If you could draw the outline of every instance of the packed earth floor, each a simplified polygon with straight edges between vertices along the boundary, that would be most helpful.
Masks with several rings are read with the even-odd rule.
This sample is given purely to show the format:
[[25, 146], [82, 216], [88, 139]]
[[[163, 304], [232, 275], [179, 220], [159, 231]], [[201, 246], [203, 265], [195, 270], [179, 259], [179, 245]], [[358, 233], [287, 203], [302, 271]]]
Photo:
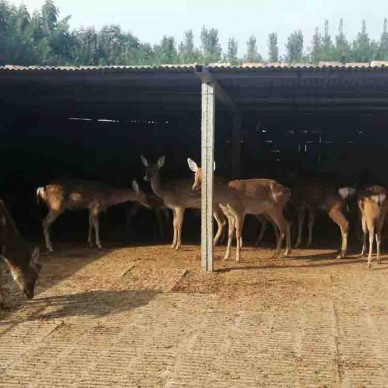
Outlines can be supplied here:
[[241, 263], [221, 260], [225, 247], [216, 247], [215, 273], [205, 274], [200, 269], [200, 246], [187, 245], [177, 252], [164, 245], [154, 246], [88, 249], [78, 244], [58, 244], [56, 253], [42, 257], [44, 264], [35, 299], [27, 302], [2, 268], [8, 310], [0, 310], [0, 387], [182, 387], [382, 387], [388, 385], [388, 258], [383, 257], [383, 263], [367, 270], [365, 259], [355, 254], [344, 260], [336, 260], [334, 250], [294, 250], [291, 258], [271, 259], [272, 250], [244, 247]]

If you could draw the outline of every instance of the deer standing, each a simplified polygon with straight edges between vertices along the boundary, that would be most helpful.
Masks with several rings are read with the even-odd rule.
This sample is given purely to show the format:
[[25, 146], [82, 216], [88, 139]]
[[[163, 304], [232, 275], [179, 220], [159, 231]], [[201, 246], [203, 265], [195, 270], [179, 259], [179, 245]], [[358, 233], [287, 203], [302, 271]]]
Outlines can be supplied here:
[[312, 231], [316, 216], [317, 211], [321, 210], [327, 212], [332, 221], [338, 225], [341, 231], [341, 235], [342, 239], [341, 248], [336, 258], [342, 258], [346, 257], [347, 251], [349, 223], [343, 212], [346, 199], [355, 194], [355, 189], [346, 187], [341, 188], [337, 191], [329, 185], [319, 181], [306, 181], [295, 185], [293, 188], [292, 202], [296, 209], [298, 220], [298, 234], [295, 248], [298, 248], [301, 244], [303, 226], [306, 212], [308, 212], [308, 236], [307, 247], [310, 247], [312, 242]]
[[[34, 296], [35, 285], [39, 275], [42, 265], [39, 260], [40, 258], [40, 252], [38, 247], [33, 248], [27, 244], [20, 234], [15, 224], [11, 215], [5, 205], [0, 199], [0, 242], [1, 256], [11, 272], [13, 279], [28, 298], [32, 299]], [[4, 300], [0, 283], [0, 309]]]
[[89, 209], [89, 222], [88, 243], [92, 246], [92, 231], [95, 230], [95, 241], [98, 248], [102, 248], [99, 233], [99, 216], [101, 212], [105, 212], [109, 207], [129, 201], [133, 202], [138, 201], [145, 207], [149, 207], [146, 194], [141, 191], [136, 181], [132, 183], [132, 189], [116, 189], [99, 182], [70, 180], [68, 181], [60, 181], [51, 183], [43, 187], [38, 188], [36, 192], [38, 203], [40, 198], [45, 202], [49, 210], [48, 214], [43, 221], [43, 228], [46, 246], [49, 252], [53, 252], [49, 230], [52, 223], [66, 210], [78, 210]]
[[[181, 232], [186, 208], [193, 209], [201, 209], [201, 197], [196, 193], [191, 190], [191, 183], [187, 180], [182, 180], [171, 182], [167, 185], [163, 185], [160, 180], [160, 169], [165, 165], [165, 156], [161, 156], [156, 163], [150, 164], [144, 156], [141, 157], [142, 162], [146, 169], [144, 180], [150, 181], [151, 187], [155, 195], [161, 199], [167, 207], [173, 210], [173, 229], [174, 233], [171, 248], [178, 250], [181, 245]], [[214, 239], [214, 244], [216, 244], [222, 234], [226, 221], [222, 211], [218, 205], [215, 205], [213, 210], [213, 214], [218, 226], [218, 230]]]
[[361, 219], [363, 235], [363, 242], [361, 255], [363, 256], [366, 251], [366, 242], [367, 232], [369, 235], [369, 250], [367, 267], [371, 269], [372, 260], [374, 237], [376, 237], [377, 263], [381, 264], [380, 252], [381, 238], [381, 233], [384, 225], [385, 217], [387, 210], [387, 191], [383, 186], [368, 186], [360, 191], [357, 197], [357, 202], [361, 215]]
[[[279, 231], [279, 235], [276, 246], [275, 256], [279, 256], [281, 248], [284, 238], [286, 238], [286, 249], [285, 256], [291, 252], [290, 229], [290, 224], [283, 214], [283, 210], [291, 195], [290, 189], [273, 180], [267, 179], [248, 179], [244, 180], [237, 180], [231, 181], [226, 184], [221, 183], [215, 184], [214, 189], [215, 202], [220, 204], [227, 217], [229, 222], [228, 237], [228, 244], [225, 259], [229, 259], [231, 245], [235, 229], [236, 243], [236, 261], [240, 260], [240, 251], [242, 243], [242, 232], [245, 216], [246, 214], [261, 215], [265, 216], [273, 221], [276, 225]], [[194, 179], [193, 190], [200, 190], [202, 179], [202, 170], [193, 160], [188, 159], [189, 168], [194, 172]]]

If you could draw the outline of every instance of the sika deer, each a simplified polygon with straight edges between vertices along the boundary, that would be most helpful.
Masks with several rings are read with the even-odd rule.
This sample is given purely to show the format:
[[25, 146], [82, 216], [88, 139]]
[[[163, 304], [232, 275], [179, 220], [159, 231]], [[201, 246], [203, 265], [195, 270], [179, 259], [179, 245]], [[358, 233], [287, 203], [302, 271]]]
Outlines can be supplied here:
[[[160, 169], [165, 165], [165, 156], [161, 156], [156, 163], [150, 164], [144, 156], [141, 156], [142, 163], [146, 168], [144, 180], [146, 181], [150, 181], [152, 190], [157, 197], [161, 198], [166, 206], [173, 210], [173, 226], [174, 234], [171, 248], [178, 250], [181, 245], [181, 233], [185, 210], [188, 208], [191, 209], [201, 209], [201, 197], [196, 193], [191, 190], [191, 183], [187, 180], [181, 180], [172, 182], [167, 185], [163, 185], [160, 181]], [[217, 244], [226, 222], [224, 215], [220, 208], [216, 205], [213, 210], [213, 214], [218, 226], [218, 230], [214, 239], [214, 244]]]
[[[233, 236], [233, 229], [235, 229], [237, 244], [236, 261], [239, 261], [240, 254], [242, 230], [246, 214], [263, 215], [272, 220], [276, 225], [279, 230], [279, 236], [276, 247], [275, 256], [279, 256], [284, 237], [286, 237], [286, 249], [285, 256], [291, 252], [290, 229], [289, 223], [283, 214], [283, 209], [291, 195], [290, 189], [273, 180], [267, 179], [247, 179], [245, 180], [237, 180], [231, 181], [226, 184], [221, 183], [215, 184], [214, 191], [215, 202], [220, 204], [228, 219], [229, 223], [228, 246], [224, 259], [229, 259], [231, 243]], [[201, 187], [202, 177], [202, 171], [193, 160], [188, 159], [189, 168], [194, 172], [194, 179], [193, 190], [197, 190]]]
[[99, 182], [70, 180], [68, 181], [60, 181], [51, 183], [46, 186], [37, 189], [37, 202], [41, 198], [48, 205], [49, 212], [43, 221], [43, 228], [46, 246], [48, 251], [53, 252], [49, 229], [51, 224], [66, 210], [78, 210], [89, 209], [89, 224], [88, 243], [92, 246], [92, 230], [95, 229], [95, 240], [98, 248], [102, 248], [99, 235], [99, 216], [101, 212], [105, 212], [109, 207], [122, 203], [130, 201], [139, 201], [144, 207], [149, 207], [146, 194], [140, 190], [136, 181], [133, 181], [133, 189], [116, 189]]
[[375, 185], [377, 186], [372, 186], [362, 189], [358, 195], [357, 201], [359, 209], [360, 209], [363, 234], [363, 242], [361, 255], [363, 256], [366, 251], [366, 235], [369, 234], [369, 250], [367, 267], [371, 269], [374, 238], [376, 236], [377, 260], [378, 264], [381, 264], [380, 252], [381, 234], [384, 224], [388, 201], [386, 201], [387, 195], [387, 191], [384, 187]]
[[301, 245], [302, 231], [306, 212], [309, 212], [308, 225], [308, 235], [307, 248], [312, 244], [312, 231], [317, 211], [321, 210], [327, 212], [330, 218], [340, 227], [342, 239], [341, 248], [337, 258], [342, 258], [346, 257], [347, 251], [348, 235], [349, 223], [344, 214], [343, 209], [345, 205], [345, 200], [349, 197], [355, 194], [355, 189], [346, 187], [341, 188], [336, 192], [334, 188], [329, 186], [322, 182], [318, 181], [306, 181], [298, 184], [293, 187], [293, 192], [292, 201], [296, 209], [298, 216], [298, 235], [296, 245], [296, 249]]
[[[40, 256], [40, 252], [38, 247], [32, 249], [21, 236], [11, 216], [4, 203], [0, 199], [0, 241], [1, 255], [7, 265], [10, 269], [13, 278], [19, 287], [30, 300], [34, 297], [34, 293], [35, 285], [39, 275], [42, 265], [39, 260]], [[0, 286], [0, 309], [4, 300], [1, 290], [1, 283]]]

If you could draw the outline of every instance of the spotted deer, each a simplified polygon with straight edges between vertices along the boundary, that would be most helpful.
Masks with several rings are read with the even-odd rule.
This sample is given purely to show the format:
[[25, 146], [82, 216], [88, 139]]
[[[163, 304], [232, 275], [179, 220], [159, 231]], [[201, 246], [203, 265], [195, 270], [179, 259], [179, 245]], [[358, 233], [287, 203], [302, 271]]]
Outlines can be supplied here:
[[99, 216], [101, 212], [105, 212], [109, 207], [126, 202], [140, 202], [144, 207], [149, 207], [146, 194], [141, 191], [136, 181], [132, 181], [132, 189], [117, 189], [103, 183], [91, 181], [70, 180], [64, 181], [53, 182], [43, 187], [38, 188], [36, 192], [38, 203], [41, 198], [48, 207], [49, 211], [43, 222], [43, 229], [46, 247], [49, 252], [53, 252], [53, 249], [50, 237], [50, 227], [55, 220], [66, 210], [78, 210], [89, 209], [89, 222], [88, 243], [92, 246], [92, 233], [94, 228], [95, 234], [95, 241], [98, 248], [102, 248], [99, 233]]
[[381, 262], [380, 254], [381, 236], [382, 230], [384, 225], [385, 217], [388, 208], [387, 191], [385, 187], [374, 185], [376, 186], [370, 186], [360, 190], [357, 196], [357, 203], [360, 211], [363, 236], [363, 242], [361, 254], [363, 256], [366, 252], [366, 246], [367, 234], [369, 234], [369, 249], [367, 266], [371, 269], [372, 263], [372, 259], [374, 238], [376, 238], [376, 258], [379, 265]]
[[[10, 213], [6, 207], [3, 201], [0, 200], [0, 240], [1, 256], [10, 270], [14, 280], [29, 300], [34, 297], [35, 285], [42, 267], [40, 260], [40, 252], [38, 247], [32, 248], [21, 236], [16, 226]], [[1, 277], [0, 279], [0, 309], [4, 302], [4, 297], [1, 288]]]
[[[173, 229], [174, 233], [171, 248], [178, 250], [180, 248], [182, 239], [181, 234], [185, 211], [187, 209], [201, 209], [201, 196], [191, 190], [191, 184], [189, 180], [177, 180], [166, 184], [162, 184], [160, 178], [160, 169], [165, 165], [165, 156], [161, 156], [156, 163], [149, 163], [145, 157], [141, 155], [141, 160], [146, 169], [144, 179], [146, 181], [150, 181], [151, 187], [155, 195], [160, 198], [167, 207], [173, 210]], [[226, 223], [226, 220], [219, 206], [215, 205], [213, 210], [213, 214], [218, 226], [217, 232], [214, 238], [214, 244], [217, 244]]]
[[312, 243], [312, 232], [317, 212], [322, 211], [327, 212], [332, 221], [338, 225], [340, 229], [342, 238], [341, 247], [337, 256], [338, 259], [346, 257], [347, 253], [349, 223], [343, 212], [346, 203], [346, 199], [355, 194], [355, 188], [343, 187], [337, 190], [326, 182], [310, 180], [312, 181], [302, 181], [296, 184], [293, 188], [292, 202], [297, 212], [298, 224], [298, 230], [297, 239], [295, 247], [297, 248], [301, 245], [302, 233], [306, 212], [308, 213], [308, 236], [307, 247], [310, 247]]
[[[290, 225], [288, 221], [283, 214], [283, 210], [291, 195], [290, 189], [271, 179], [246, 179], [244, 180], [235, 180], [225, 183], [221, 182], [214, 185], [214, 194], [215, 202], [220, 204], [228, 219], [229, 224], [228, 235], [228, 242], [225, 259], [229, 259], [232, 240], [235, 234], [236, 240], [236, 261], [240, 261], [240, 251], [242, 243], [242, 231], [246, 214], [262, 215], [272, 220], [279, 230], [279, 234], [276, 245], [275, 256], [279, 256], [284, 238], [286, 238], [286, 247], [285, 256], [291, 252]], [[194, 173], [194, 177], [193, 190], [200, 190], [202, 179], [202, 169], [192, 160], [188, 158], [188, 163], [189, 167]]]

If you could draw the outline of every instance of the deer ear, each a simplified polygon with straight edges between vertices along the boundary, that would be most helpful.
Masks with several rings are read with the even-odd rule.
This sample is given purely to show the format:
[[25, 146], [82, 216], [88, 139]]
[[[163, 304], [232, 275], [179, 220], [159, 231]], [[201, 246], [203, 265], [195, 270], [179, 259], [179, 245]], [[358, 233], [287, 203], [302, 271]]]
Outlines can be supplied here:
[[132, 183], [132, 187], [135, 192], [138, 193], [140, 192], [140, 189], [138, 184], [136, 180], [133, 180]]
[[165, 163], [165, 156], [163, 156], [165, 155], [161, 156], [158, 160], [157, 164], [159, 169], [163, 167]]
[[198, 167], [196, 163], [192, 159], [188, 158], [187, 160], [189, 168], [191, 168], [189, 169], [195, 173], [198, 171]]
[[140, 156], [142, 162], [145, 167], [149, 167], [147, 166], [149, 165], [147, 160], [142, 154], [141, 157]]

